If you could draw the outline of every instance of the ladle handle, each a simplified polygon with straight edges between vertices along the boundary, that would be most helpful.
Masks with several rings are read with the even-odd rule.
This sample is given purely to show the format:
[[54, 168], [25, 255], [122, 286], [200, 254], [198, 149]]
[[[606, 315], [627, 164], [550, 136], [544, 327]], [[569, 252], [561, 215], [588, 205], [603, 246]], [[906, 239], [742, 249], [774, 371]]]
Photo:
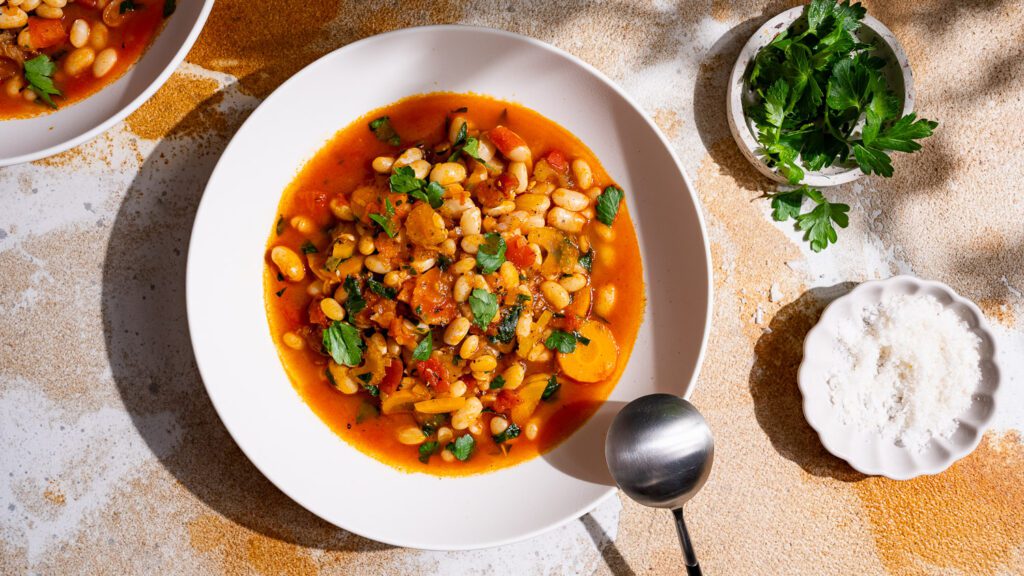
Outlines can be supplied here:
[[688, 576], [702, 576], [702, 572], [693, 549], [683, 516], [683, 511], [681, 507], [673, 510], [674, 518], [675, 516], [677, 530], [685, 561]]

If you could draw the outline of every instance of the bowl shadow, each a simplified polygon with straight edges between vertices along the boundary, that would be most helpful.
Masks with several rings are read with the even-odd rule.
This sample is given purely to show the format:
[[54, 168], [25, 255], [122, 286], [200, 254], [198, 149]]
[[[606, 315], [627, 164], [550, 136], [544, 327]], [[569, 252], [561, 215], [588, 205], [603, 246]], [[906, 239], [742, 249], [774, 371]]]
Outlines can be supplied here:
[[768, 436], [774, 449], [782, 456], [796, 463], [807, 473], [820, 477], [828, 477], [847, 482], [858, 481], [866, 477], [852, 468], [846, 462], [828, 452], [821, 443], [817, 434], [806, 421], [802, 408], [802, 396], [797, 384], [797, 372], [802, 359], [802, 347], [805, 336], [816, 323], [825, 307], [834, 300], [846, 294], [856, 286], [856, 282], [844, 282], [833, 286], [813, 288], [806, 291], [795, 300], [780, 309], [769, 324], [769, 329], [755, 343], [755, 359], [749, 375], [749, 388], [754, 404], [755, 416], [759, 425]]
[[[391, 547], [348, 533], [320, 519], [287, 497], [259, 472], [236, 445], [216, 413], [206, 393], [194, 359], [186, 316], [185, 287], [186, 256], [193, 220], [206, 183], [225, 146], [241, 121], [242, 113], [224, 133], [203, 136], [187, 142], [175, 137], [175, 130], [155, 147], [132, 181], [116, 216], [103, 264], [101, 306], [105, 343], [112, 376], [132, 423], [160, 463], [203, 504], [229, 520], [268, 537], [312, 548], [343, 551], [383, 550]], [[221, 99], [216, 95], [199, 104], [178, 126], [198, 121], [203, 114], [213, 114]], [[225, 327], [225, 338], [231, 338], [231, 327]]]

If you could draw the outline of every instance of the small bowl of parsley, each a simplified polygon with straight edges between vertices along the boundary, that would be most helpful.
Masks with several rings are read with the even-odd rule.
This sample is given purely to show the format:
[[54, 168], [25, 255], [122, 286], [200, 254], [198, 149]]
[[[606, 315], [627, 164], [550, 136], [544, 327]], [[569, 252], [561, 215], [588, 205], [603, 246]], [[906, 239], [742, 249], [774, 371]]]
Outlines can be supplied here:
[[885, 25], [868, 15], [860, 3], [813, 0], [810, 4], [785, 11], [765, 23], [746, 43], [733, 69], [728, 90], [728, 114], [731, 131], [742, 152], [762, 173], [780, 183], [821, 187], [848, 183], [866, 174], [893, 175], [892, 152], [914, 152], [921, 148], [920, 140], [930, 135], [938, 123], [915, 116], [913, 80], [907, 55], [893, 33]]

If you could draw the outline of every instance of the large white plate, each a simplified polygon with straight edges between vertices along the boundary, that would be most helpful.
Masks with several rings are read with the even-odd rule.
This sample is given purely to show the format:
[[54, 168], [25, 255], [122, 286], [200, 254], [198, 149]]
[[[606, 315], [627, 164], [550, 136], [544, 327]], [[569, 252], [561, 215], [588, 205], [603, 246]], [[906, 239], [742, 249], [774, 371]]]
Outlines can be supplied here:
[[90, 140], [108, 129], [138, 108], [159, 89], [183, 60], [198, 36], [212, 8], [214, 0], [190, 0], [178, 2], [174, 14], [167, 20], [163, 29], [143, 55], [122, 77], [91, 96], [74, 104], [64, 106], [52, 113], [26, 119], [0, 120], [0, 167], [22, 163], [54, 155]]
[[[531, 536], [582, 515], [615, 491], [602, 459], [604, 434], [614, 412], [626, 401], [657, 390], [686, 395], [693, 386], [703, 354], [711, 310], [710, 259], [702, 218], [692, 187], [664, 137], [628, 97], [594, 69], [570, 55], [526, 37], [483, 28], [442, 26], [401, 30], [360, 41], [321, 58], [285, 83], [252, 114], [226, 149], [209, 182], [194, 224], [187, 269], [188, 317], [196, 358], [209, 394], [222, 420], [248, 458], [279, 488], [310, 511], [347, 530], [390, 544], [429, 549], [468, 549], [502, 544]], [[262, 288], [264, 248], [282, 191], [306, 162], [338, 131], [365, 113], [409, 95], [442, 90], [481, 93], [522, 103], [568, 128], [590, 147], [623, 189], [639, 233], [647, 286], [646, 316], [626, 372], [604, 407], [570, 439], [544, 457], [493, 473], [461, 478], [444, 478], [399, 472], [355, 450], [326, 427], [301, 400], [284, 373], [267, 327]]]

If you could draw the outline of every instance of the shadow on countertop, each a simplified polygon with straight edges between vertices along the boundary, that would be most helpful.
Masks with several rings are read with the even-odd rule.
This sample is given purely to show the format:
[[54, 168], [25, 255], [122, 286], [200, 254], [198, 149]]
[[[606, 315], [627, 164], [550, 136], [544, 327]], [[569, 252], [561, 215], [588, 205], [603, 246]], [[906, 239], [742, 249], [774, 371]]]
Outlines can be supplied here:
[[805, 336], [816, 323], [824, 308], [832, 301], [846, 294], [856, 286], [856, 282], [845, 282], [829, 287], [812, 288], [778, 311], [771, 322], [768, 331], [759, 338], [755, 346], [755, 359], [749, 377], [749, 386], [758, 423], [768, 436], [775, 450], [784, 457], [796, 463], [809, 474], [848, 482], [862, 480], [865, 476], [854, 470], [844, 461], [830, 454], [821, 443], [816, 433], [807, 422], [802, 411], [802, 397], [797, 382], [797, 373], [802, 357], [802, 347]]
[[[219, 419], [205, 391], [193, 357], [186, 315], [185, 290], [186, 255], [194, 216], [207, 181], [231, 134], [209, 136], [188, 141], [176, 138], [172, 135], [159, 144], [146, 160], [128, 190], [113, 225], [103, 269], [102, 312], [106, 348], [114, 381], [136, 429], [165, 468], [187, 489], [211, 509], [242, 526], [269, 537], [312, 548], [351, 551], [383, 550], [390, 547], [340, 530], [307, 511], [274, 487], [241, 452]], [[218, 105], [218, 95], [199, 104], [181, 123], [189, 123]], [[231, 327], [225, 327], [225, 338], [230, 338]], [[230, 297], [230, 287], [225, 287], [225, 298]]]

